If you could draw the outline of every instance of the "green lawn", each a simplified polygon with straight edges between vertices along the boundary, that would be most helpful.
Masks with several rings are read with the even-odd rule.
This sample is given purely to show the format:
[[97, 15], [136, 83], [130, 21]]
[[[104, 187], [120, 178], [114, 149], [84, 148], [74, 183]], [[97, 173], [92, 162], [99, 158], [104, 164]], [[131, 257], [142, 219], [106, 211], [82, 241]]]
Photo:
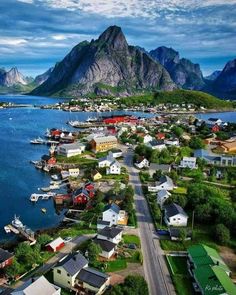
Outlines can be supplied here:
[[187, 188], [185, 187], [178, 187], [174, 189], [173, 192], [175, 194], [187, 194]]
[[176, 291], [178, 295], [189, 295], [193, 294], [193, 291], [191, 283], [191, 278], [188, 272], [187, 267], [187, 261], [186, 257], [170, 256], [166, 256], [166, 257], [168, 264], [169, 269], [171, 270], [171, 274], [175, 287]]
[[57, 155], [57, 161], [58, 163], [73, 164], [89, 165], [93, 165], [98, 162], [97, 161], [96, 159], [92, 160], [94, 159], [88, 159], [84, 157], [81, 155], [79, 155], [71, 157], [68, 158], [60, 155]]
[[114, 261], [111, 261], [107, 262], [107, 268], [104, 270], [107, 272], [113, 272], [121, 270], [126, 268], [127, 266], [127, 261], [123, 258], [119, 259], [119, 258]]
[[137, 244], [135, 245], [140, 246], [140, 238], [138, 236], [134, 235], [123, 235], [123, 239], [125, 244]]
[[86, 229], [82, 228], [77, 225], [72, 226], [72, 227], [59, 230], [56, 235], [59, 236], [63, 237], [61, 238], [70, 237], [74, 237], [85, 234], [91, 234], [96, 233], [96, 230], [94, 229]]

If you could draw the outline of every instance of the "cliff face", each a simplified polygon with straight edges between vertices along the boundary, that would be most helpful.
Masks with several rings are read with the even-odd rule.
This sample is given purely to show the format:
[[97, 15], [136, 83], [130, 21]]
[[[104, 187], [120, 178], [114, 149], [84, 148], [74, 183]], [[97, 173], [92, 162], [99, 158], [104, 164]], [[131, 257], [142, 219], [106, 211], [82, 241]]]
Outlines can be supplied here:
[[120, 27], [112, 26], [102, 33], [96, 41], [92, 40], [90, 43], [86, 41], [81, 43], [74, 47], [70, 53], [59, 63], [55, 67], [47, 80], [41, 85], [35, 89], [32, 93], [36, 95], [54, 95], [61, 94], [73, 96], [80, 95], [85, 95], [91, 93], [103, 95], [122, 95], [126, 96], [146, 90], [171, 90], [176, 88], [176, 87], [165, 68], [144, 52], [132, 46], [129, 46]]
[[201, 70], [199, 65], [193, 63], [189, 60], [184, 58], [180, 58], [179, 53], [172, 48], [168, 48], [163, 46], [149, 52], [150, 56], [155, 60], [159, 62], [166, 68], [170, 75], [173, 81], [181, 88], [195, 90], [199, 90], [203, 88], [205, 84]]
[[41, 85], [43, 83], [48, 79], [53, 70], [53, 67], [52, 67], [50, 68], [46, 71], [46, 72], [35, 77], [34, 82], [37, 86]]
[[3, 69], [0, 69], [0, 86], [10, 87], [18, 84], [25, 85], [28, 83], [27, 78], [26, 78], [20, 73], [16, 67], [15, 67], [7, 71]]

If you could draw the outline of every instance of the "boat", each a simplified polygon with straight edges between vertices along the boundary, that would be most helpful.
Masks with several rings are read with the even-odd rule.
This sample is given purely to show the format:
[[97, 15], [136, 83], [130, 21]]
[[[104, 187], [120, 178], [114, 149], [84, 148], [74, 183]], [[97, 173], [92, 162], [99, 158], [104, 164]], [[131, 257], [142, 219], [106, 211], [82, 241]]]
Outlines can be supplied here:
[[44, 144], [45, 142], [42, 138], [38, 137], [37, 139], [34, 139], [29, 142], [32, 144]]
[[15, 214], [13, 221], [12, 219], [12, 225], [16, 228], [23, 228], [24, 226], [22, 222], [20, 221], [19, 216], [18, 218]]
[[88, 117], [86, 120], [86, 122], [96, 122], [98, 119], [95, 117]]
[[47, 212], [46, 208], [41, 208], [41, 212], [45, 214]]
[[49, 192], [50, 191], [50, 187], [43, 187], [42, 186], [41, 191], [45, 192]]
[[59, 181], [60, 180], [60, 176], [57, 174], [53, 174], [52, 176], [51, 174], [51, 179], [55, 181]]
[[11, 233], [11, 230], [9, 226], [4, 226], [4, 229], [6, 233]]

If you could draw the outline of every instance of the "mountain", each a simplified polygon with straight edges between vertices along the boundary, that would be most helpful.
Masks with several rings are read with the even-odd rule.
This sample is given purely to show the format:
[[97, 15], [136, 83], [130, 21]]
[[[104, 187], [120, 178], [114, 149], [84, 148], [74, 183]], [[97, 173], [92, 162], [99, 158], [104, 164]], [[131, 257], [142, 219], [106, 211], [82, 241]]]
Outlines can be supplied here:
[[217, 70], [212, 73], [212, 74], [205, 77], [203, 78], [210, 81], [214, 81], [217, 77], [218, 79], [218, 77], [221, 73], [221, 71], [219, 70]]
[[181, 88], [193, 90], [199, 90], [203, 88], [205, 84], [201, 70], [199, 64], [194, 64], [189, 60], [184, 58], [180, 58], [179, 53], [173, 49], [163, 46], [149, 52], [150, 56], [155, 60], [159, 62], [166, 68], [170, 75], [173, 81]]
[[49, 68], [46, 72], [35, 77], [34, 82], [37, 86], [41, 85], [43, 83], [48, 79], [52, 72], [54, 68], [52, 67], [50, 68]]
[[84, 41], [75, 46], [71, 51], [61, 62], [57, 63], [55, 67], [47, 80], [34, 90], [33, 89], [32, 94], [37, 95], [74, 96], [91, 94], [104, 95], [115, 95], [128, 96], [135, 93], [154, 90], [174, 90], [176, 87], [165, 68], [146, 54], [133, 46], [129, 46], [120, 27], [115, 26], [111, 26], [102, 33], [98, 39], [90, 42]]
[[27, 85], [28, 83], [28, 78], [26, 78], [20, 73], [16, 67], [13, 67], [13, 68], [8, 71], [7, 71], [4, 69], [0, 69], [0, 86], [7, 87], [9, 87], [20, 84], [23, 85]]
[[227, 98], [235, 98], [236, 96], [236, 59], [235, 59], [228, 62], [220, 74], [215, 80], [212, 85], [212, 90], [215, 92], [220, 93], [220, 96]]

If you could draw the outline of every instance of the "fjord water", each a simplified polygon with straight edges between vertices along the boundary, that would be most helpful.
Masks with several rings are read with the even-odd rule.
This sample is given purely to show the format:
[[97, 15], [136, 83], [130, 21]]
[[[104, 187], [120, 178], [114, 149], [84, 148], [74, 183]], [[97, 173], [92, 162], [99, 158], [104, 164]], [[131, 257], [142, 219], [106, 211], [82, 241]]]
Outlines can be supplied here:
[[[48, 153], [48, 147], [43, 145], [34, 146], [29, 143], [31, 139], [42, 136], [47, 128], [70, 128], [65, 124], [69, 120], [83, 120], [94, 114], [81, 112], [71, 113], [54, 110], [42, 110], [38, 108], [23, 108], [0, 109], [0, 137], [1, 141], [0, 146], [0, 241], [9, 238], [3, 231], [3, 227], [13, 219], [14, 214], [19, 215], [23, 223], [29, 226], [34, 230], [51, 227], [57, 225], [63, 217], [63, 214], [57, 215], [52, 200], [44, 201], [40, 201], [36, 204], [31, 204], [29, 198], [31, 194], [38, 191], [38, 188], [48, 186], [50, 180], [49, 176], [45, 173], [35, 169], [33, 165], [28, 162], [31, 160], [38, 160], [44, 153]], [[37, 105], [54, 103], [59, 101], [52, 98], [37, 97], [29, 96], [12, 96], [0, 96], [0, 101]], [[236, 122], [236, 113], [220, 113], [218, 114], [209, 114], [199, 115], [206, 119], [210, 117], [219, 117], [223, 120]], [[47, 208], [47, 214], [41, 213], [41, 208]], [[138, 116], [142, 115], [149, 116], [149, 114], [133, 113]]]

